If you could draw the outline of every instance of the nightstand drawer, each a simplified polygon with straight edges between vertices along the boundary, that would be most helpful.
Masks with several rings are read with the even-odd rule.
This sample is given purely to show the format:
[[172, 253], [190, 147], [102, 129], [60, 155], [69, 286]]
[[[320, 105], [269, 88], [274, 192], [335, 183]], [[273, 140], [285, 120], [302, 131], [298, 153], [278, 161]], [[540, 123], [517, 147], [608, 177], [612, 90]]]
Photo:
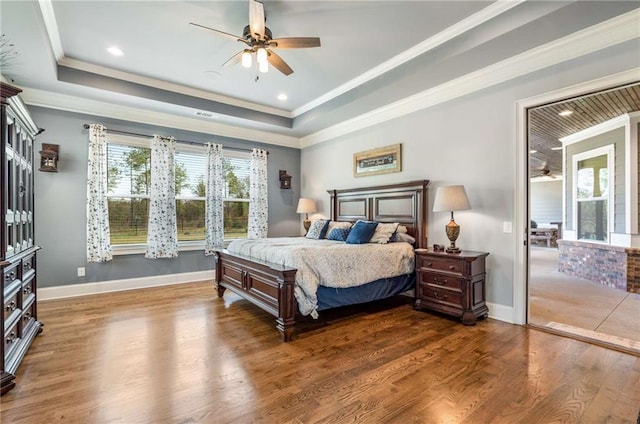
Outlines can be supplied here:
[[461, 292], [451, 290], [444, 288], [432, 287], [434, 286], [422, 283], [419, 286], [419, 297], [428, 303], [436, 303], [454, 307], [460, 309], [463, 302], [463, 296]]
[[445, 271], [462, 275], [464, 268], [464, 262], [456, 260], [452, 258], [440, 258], [428, 256], [424, 256], [420, 255], [418, 258], [418, 267], [420, 268], [437, 270], [441, 271]]
[[423, 271], [419, 271], [420, 279], [420, 283], [425, 283], [431, 285], [444, 287], [457, 290], [462, 290], [463, 286], [465, 280], [449, 274], [430, 272]]

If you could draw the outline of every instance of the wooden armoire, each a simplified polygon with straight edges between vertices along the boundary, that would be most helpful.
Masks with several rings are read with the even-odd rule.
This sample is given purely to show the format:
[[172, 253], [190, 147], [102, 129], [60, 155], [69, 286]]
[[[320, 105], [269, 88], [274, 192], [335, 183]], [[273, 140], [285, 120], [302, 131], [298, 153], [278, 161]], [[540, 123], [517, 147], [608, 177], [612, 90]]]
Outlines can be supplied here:
[[35, 137], [40, 131], [30, 116], [24, 104], [17, 95], [22, 90], [0, 81], [1, 101], [0, 126], [1, 136], [0, 153], [0, 269], [2, 278], [1, 303], [3, 307], [2, 332], [3, 338], [0, 354], [2, 365], [0, 377], [0, 394], [4, 394], [15, 386], [16, 371], [37, 334], [41, 332], [42, 326], [37, 317], [37, 304], [36, 253], [39, 249], [35, 242], [34, 227], [34, 173], [36, 169], [34, 161]]

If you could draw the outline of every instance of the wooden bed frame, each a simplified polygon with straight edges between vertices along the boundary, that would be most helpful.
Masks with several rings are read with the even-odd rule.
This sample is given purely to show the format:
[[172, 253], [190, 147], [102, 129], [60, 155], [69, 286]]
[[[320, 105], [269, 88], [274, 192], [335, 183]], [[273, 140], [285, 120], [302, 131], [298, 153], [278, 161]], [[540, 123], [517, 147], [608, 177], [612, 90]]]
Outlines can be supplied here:
[[[295, 317], [298, 310], [294, 294], [294, 286], [296, 269], [228, 253], [225, 249], [216, 252], [216, 279], [218, 296], [222, 297], [227, 288], [276, 317], [276, 327], [283, 341], [290, 341], [293, 335], [295, 323]], [[428, 179], [383, 186], [328, 191], [331, 199], [331, 220], [355, 222], [359, 219], [383, 222], [397, 222], [407, 227], [408, 233], [416, 239], [416, 248], [423, 248], [427, 246], [427, 229]]]

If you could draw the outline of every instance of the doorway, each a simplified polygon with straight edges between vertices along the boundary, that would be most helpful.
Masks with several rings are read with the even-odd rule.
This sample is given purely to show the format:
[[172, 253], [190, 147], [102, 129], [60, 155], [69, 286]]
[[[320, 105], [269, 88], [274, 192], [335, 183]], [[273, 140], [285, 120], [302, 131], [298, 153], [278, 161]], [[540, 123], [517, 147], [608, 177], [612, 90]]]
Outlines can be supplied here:
[[525, 294], [525, 322], [534, 327], [640, 355], [640, 295], [604, 285], [562, 269], [558, 244], [563, 244], [563, 226], [568, 223], [574, 227], [570, 217], [571, 205], [567, 206], [568, 190], [572, 189], [572, 174], [566, 179], [567, 153], [560, 139], [626, 113], [640, 110], [640, 82], [604, 85], [595, 90], [577, 91], [523, 106], [525, 121], [526, 150], [522, 149], [527, 161], [527, 177], [524, 181], [526, 195], [525, 204], [525, 246], [523, 250], [526, 287]]

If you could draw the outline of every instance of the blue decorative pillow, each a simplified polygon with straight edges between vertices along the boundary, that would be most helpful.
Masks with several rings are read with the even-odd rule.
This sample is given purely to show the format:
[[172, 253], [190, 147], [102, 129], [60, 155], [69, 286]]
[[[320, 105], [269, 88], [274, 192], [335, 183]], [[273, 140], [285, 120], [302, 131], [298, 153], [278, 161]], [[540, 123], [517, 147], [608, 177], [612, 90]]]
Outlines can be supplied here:
[[350, 232], [350, 228], [334, 228], [329, 234], [327, 239], [329, 240], [342, 241], [346, 241], [347, 238]]
[[367, 221], [357, 221], [351, 230], [346, 240], [346, 244], [361, 244], [368, 243], [372, 237], [378, 224], [377, 222]]
[[312, 223], [306, 235], [306, 238], [315, 239], [320, 239], [324, 238], [327, 228], [329, 224], [329, 220], [324, 220], [320, 219], [312, 222]]

